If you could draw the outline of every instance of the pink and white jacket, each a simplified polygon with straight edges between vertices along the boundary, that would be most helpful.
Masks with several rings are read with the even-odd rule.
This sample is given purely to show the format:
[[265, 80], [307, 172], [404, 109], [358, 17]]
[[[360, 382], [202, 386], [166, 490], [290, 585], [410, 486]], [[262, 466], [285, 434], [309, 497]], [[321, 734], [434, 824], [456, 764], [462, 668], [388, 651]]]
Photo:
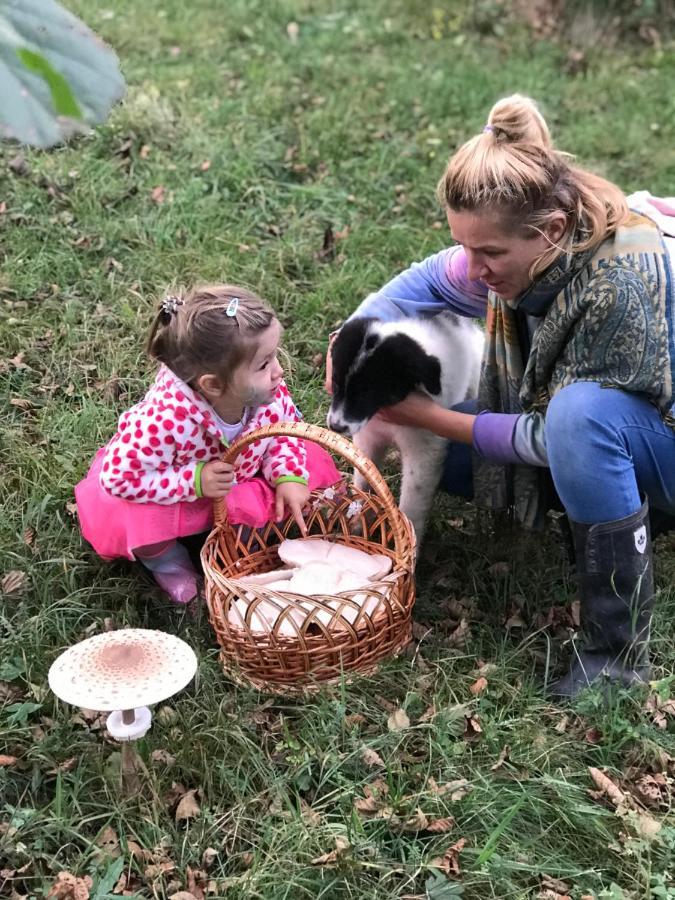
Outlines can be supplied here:
[[[223, 438], [210, 405], [166, 366], [162, 365], [152, 386], [141, 401], [120, 416], [117, 432], [106, 446], [100, 475], [101, 485], [108, 493], [133, 502], [167, 504], [201, 498], [201, 470], [207, 462], [220, 458], [227, 441]], [[238, 483], [250, 480], [259, 473], [273, 487], [285, 481], [308, 482], [305, 447], [302, 441], [284, 436], [256, 441], [248, 446], [236, 460], [235, 473]], [[284, 421], [294, 422], [302, 419], [283, 381], [272, 402], [253, 410], [242, 431], [242, 436], [262, 426]]]

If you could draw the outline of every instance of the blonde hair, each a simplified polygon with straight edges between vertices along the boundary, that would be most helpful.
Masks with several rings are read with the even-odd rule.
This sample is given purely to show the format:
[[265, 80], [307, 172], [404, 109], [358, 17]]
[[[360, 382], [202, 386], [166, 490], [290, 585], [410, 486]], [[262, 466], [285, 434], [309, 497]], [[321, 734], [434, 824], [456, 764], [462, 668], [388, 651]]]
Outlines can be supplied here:
[[193, 384], [202, 374], [215, 374], [227, 386], [235, 369], [255, 356], [259, 335], [275, 321], [276, 316], [267, 303], [246, 288], [229, 284], [200, 285], [186, 291], [173, 292], [163, 299], [151, 327], [147, 343], [147, 351], [151, 357], [165, 364], [183, 381]]
[[500, 216], [505, 230], [517, 229], [532, 237], [540, 234], [556, 212], [563, 211], [566, 216], [566, 229], [558, 245], [553, 245], [535, 261], [529, 273], [532, 279], [546, 269], [562, 250], [572, 253], [597, 245], [627, 219], [629, 212], [624, 195], [616, 185], [599, 176], [573, 165], [571, 155], [555, 149], [545, 120], [532, 99], [517, 94], [498, 100], [491, 110], [484, 130], [464, 144], [451, 158], [438, 186], [438, 197], [448, 210], [488, 211]]

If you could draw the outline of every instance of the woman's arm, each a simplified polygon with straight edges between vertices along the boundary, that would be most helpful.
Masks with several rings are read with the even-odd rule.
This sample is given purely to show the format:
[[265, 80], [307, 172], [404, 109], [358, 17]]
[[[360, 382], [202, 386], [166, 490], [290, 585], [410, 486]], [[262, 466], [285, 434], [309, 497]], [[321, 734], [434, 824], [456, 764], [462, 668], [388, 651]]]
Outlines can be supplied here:
[[410, 395], [400, 403], [380, 411], [379, 415], [387, 421], [406, 426], [424, 428], [443, 438], [471, 445], [481, 457], [497, 464], [525, 464], [546, 467], [548, 463], [546, 450], [544, 416], [540, 413], [511, 414], [482, 412], [476, 415], [446, 409], [424, 394], [416, 393]]
[[387, 322], [407, 316], [434, 315], [445, 309], [467, 317], [485, 317], [487, 305], [487, 287], [481, 282], [468, 279], [466, 256], [461, 245], [445, 249], [413, 265], [392, 279], [379, 290], [366, 297], [353, 313], [352, 317], [373, 317]]

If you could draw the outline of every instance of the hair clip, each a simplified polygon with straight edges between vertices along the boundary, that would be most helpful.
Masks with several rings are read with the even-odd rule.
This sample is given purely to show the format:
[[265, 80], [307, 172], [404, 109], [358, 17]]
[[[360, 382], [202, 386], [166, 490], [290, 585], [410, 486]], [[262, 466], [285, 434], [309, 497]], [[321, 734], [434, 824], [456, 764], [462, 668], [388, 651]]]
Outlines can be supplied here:
[[237, 297], [233, 297], [230, 301], [225, 311], [225, 312], [228, 317], [235, 317], [237, 313], [240, 300], [241, 299]]
[[162, 300], [160, 308], [162, 312], [170, 316], [176, 313], [178, 306], [182, 305], [183, 301], [179, 298], [169, 295]]
[[494, 133], [495, 129], [493, 125], [488, 124], [484, 126], [483, 131], [485, 133]]

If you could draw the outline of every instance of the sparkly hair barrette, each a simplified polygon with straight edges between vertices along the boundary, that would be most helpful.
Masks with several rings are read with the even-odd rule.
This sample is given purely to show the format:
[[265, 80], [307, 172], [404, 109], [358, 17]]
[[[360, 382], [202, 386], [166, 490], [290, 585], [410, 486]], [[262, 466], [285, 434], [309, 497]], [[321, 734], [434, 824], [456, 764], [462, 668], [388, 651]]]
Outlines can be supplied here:
[[170, 321], [172, 316], [177, 312], [178, 307], [183, 304], [183, 300], [177, 297], [170, 295], [168, 295], [161, 301], [160, 308], [163, 323], [166, 324]]
[[226, 316], [231, 317], [236, 317], [240, 300], [241, 299], [237, 297], [233, 297], [229, 302], [227, 307], [225, 311]]

